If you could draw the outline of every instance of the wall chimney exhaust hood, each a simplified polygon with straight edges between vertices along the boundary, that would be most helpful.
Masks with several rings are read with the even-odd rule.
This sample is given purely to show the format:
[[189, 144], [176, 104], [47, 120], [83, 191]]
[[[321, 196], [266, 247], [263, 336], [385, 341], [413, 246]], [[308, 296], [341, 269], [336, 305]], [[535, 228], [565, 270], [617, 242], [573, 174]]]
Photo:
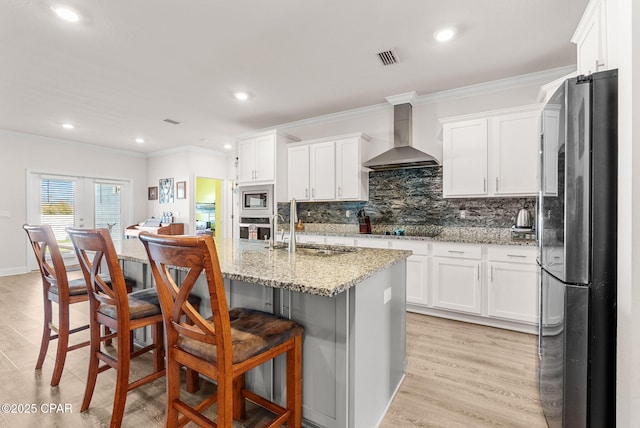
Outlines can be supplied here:
[[389, 150], [363, 163], [363, 166], [375, 170], [386, 170], [429, 167], [438, 166], [438, 161], [432, 156], [417, 149], [412, 146], [412, 101], [416, 94], [414, 91], [409, 93], [386, 98], [394, 107], [394, 146]]

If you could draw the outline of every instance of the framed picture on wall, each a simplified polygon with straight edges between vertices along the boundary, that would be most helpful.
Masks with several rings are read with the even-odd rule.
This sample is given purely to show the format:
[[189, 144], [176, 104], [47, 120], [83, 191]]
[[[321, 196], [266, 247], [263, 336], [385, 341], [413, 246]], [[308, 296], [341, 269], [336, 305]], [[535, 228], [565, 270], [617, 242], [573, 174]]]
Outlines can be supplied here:
[[176, 182], [176, 198], [179, 199], [185, 199], [186, 197], [186, 181]]
[[148, 200], [157, 200], [158, 198], [158, 187], [156, 186], [152, 187], [149, 187], [148, 190]]
[[159, 179], [159, 204], [174, 203], [174, 189], [173, 185], [174, 179], [172, 178]]

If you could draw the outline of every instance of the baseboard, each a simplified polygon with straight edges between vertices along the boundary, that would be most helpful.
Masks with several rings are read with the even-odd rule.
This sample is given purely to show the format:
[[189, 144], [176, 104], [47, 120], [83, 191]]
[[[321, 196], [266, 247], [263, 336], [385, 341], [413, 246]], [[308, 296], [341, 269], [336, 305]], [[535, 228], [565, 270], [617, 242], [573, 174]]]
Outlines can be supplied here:
[[417, 305], [407, 304], [407, 311], [417, 313], [460, 321], [483, 325], [498, 328], [516, 331], [524, 333], [538, 335], [538, 329], [537, 325], [528, 324], [509, 321], [460, 313], [456, 312], [424, 307]]
[[377, 428], [381, 425], [383, 421], [386, 416], [389, 409], [403, 382], [406, 376], [406, 370], [405, 372], [402, 376], [396, 387], [385, 408], [383, 412], [375, 426], [375, 428]]
[[22, 267], [18, 267], [10, 268], [0, 269], [0, 276], [9, 276], [14, 275], [25, 274], [29, 272], [28, 268], [25, 266], [20, 266]]

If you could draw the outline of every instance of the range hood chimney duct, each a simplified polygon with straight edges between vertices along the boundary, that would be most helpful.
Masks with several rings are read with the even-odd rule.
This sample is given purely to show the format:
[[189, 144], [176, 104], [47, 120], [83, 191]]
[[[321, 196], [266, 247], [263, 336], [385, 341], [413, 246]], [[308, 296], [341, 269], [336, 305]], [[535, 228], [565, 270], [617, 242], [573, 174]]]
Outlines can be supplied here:
[[[375, 170], [387, 170], [413, 168], [431, 167], [439, 165], [436, 159], [432, 156], [417, 149], [412, 146], [412, 108], [411, 99], [415, 98], [416, 92], [386, 98], [390, 103], [394, 104], [394, 144], [393, 148], [365, 162], [362, 166]], [[404, 100], [400, 102], [395, 102], [399, 100]]]

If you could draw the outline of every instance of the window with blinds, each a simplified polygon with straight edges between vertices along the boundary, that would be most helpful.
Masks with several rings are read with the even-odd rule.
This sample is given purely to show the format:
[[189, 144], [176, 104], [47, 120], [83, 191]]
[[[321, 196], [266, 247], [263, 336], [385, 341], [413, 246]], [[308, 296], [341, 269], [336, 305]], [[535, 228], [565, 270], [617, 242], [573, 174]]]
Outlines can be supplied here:
[[108, 228], [114, 241], [121, 239], [123, 235], [121, 218], [122, 214], [121, 205], [121, 185], [110, 183], [95, 183], [95, 216], [94, 223], [96, 228]]
[[73, 227], [75, 223], [75, 182], [71, 180], [42, 178], [40, 184], [40, 216], [42, 224], [47, 224], [51, 226], [58, 242], [63, 243], [70, 242], [67, 234], [65, 230], [68, 227]]

